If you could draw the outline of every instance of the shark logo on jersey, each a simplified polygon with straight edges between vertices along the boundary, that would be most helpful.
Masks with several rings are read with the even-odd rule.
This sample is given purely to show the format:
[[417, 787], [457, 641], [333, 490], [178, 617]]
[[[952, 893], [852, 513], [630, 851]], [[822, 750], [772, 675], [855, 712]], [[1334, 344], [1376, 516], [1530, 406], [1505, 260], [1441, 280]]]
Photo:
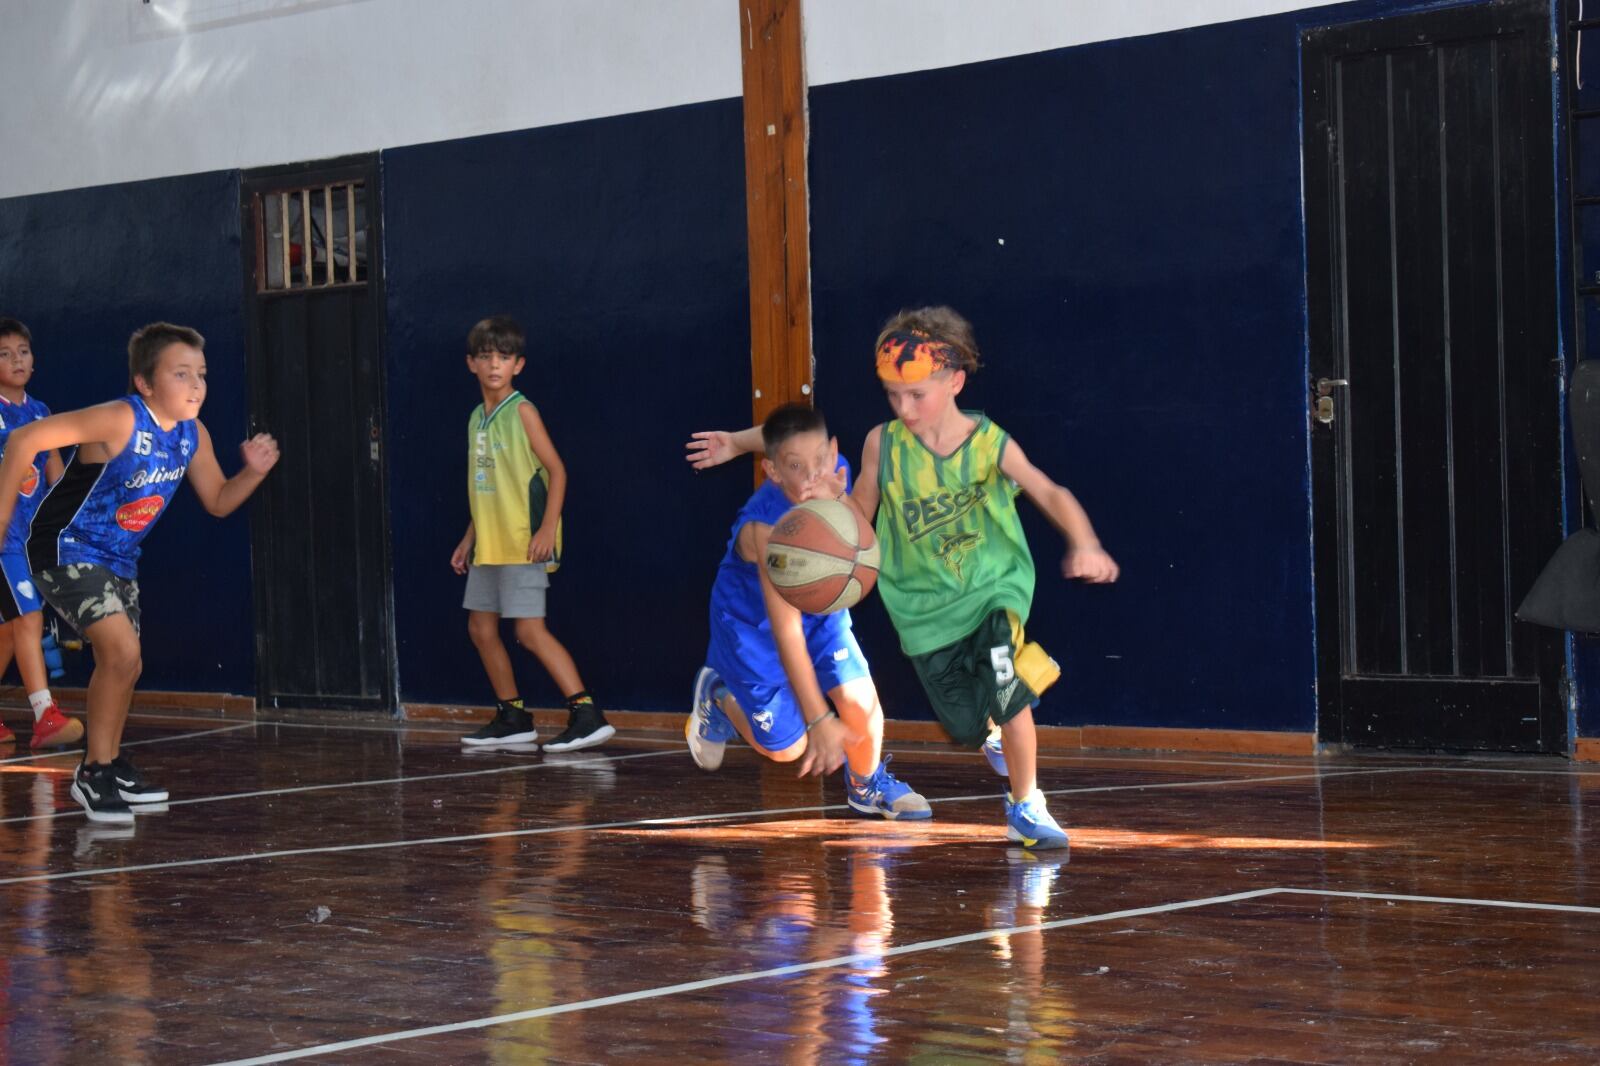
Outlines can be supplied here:
[[944, 562], [958, 580], [962, 579], [962, 563], [964, 556], [973, 550], [983, 539], [981, 533], [973, 531], [939, 535], [939, 545], [933, 556]]

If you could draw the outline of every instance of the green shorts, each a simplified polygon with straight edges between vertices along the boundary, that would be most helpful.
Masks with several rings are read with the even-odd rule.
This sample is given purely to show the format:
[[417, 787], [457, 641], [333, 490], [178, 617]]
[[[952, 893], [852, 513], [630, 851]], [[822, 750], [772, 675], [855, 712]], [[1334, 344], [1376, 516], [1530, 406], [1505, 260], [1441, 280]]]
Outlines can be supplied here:
[[1025, 643], [1022, 625], [1015, 614], [1007, 610], [995, 610], [966, 638], [929, 653], [911, 657], [912, 665], [941, 724], [957, 744], [975, 748], [981, 746], [994, 726], [1001, 725], [1036, 703], [1040, 695], [1060, 678], [1060, 666], [1036, 643]]

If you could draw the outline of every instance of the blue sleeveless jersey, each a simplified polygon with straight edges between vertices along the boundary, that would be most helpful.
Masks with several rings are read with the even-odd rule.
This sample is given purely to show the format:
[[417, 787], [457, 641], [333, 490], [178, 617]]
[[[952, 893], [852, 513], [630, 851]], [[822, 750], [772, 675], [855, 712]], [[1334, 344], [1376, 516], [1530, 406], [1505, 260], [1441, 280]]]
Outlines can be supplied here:
[[134, 411], [134, 429], [123, 451], [104, 464], [83, 463], [80, 449], [67, 464], [63, 478], [50, 489], [38, 509], [28, 536], [27, 552], [32, 572], [74, 563], [100, 565], [129, 580], [135, 578], [140, 543], [167, 506], [181, 482], [199, 441], [196, 421], [181, 422], [163, 431], [141, 396], [136, 394], [122, 398]]
[[[33, 469], [22, 484], [9, 527], [5, 532], [0, 554], [19, 554], [24, 551], [28, 528], [46, 492], [45, 475], [46, 452], [34, 456]], [[13, 430], [27, 423], [49, 416], [50, 412], [45, 403], [25, 394], [22, 404], [14, 404], [0, 396], [0, 453]]]
[[[750, 675], [768, 678], [770, 683], [783, 683], [786, 677], [772, 636], [757, 565], [740, 557], [737, 545], [740, 529], [750, 521], [772, 526], [793, 506], [776, 483], [769, 480], [755, 491], [738, 514], [710, 596], [711, 652], [708, 658], [717, 661], [742, 663]], [[808, 643], [820, 632], [851, 628], [848, 609], [828, 615], [802, 615], [802, 624]], [[841, 456], [838, 467], [850, 478], [848, 462]]]

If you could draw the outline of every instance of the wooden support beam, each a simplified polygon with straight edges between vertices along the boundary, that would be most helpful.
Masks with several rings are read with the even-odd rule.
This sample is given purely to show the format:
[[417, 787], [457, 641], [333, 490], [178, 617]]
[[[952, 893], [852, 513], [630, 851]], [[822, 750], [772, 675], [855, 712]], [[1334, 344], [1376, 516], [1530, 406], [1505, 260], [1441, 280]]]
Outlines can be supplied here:
[[810, 291], [808, 189], [806, 177], [807, 119], [801, 0], [740, 0], [751, 322], [752, 414], [759, 424], [773, 408], [785, 403], [811, 400], [813, 374]]

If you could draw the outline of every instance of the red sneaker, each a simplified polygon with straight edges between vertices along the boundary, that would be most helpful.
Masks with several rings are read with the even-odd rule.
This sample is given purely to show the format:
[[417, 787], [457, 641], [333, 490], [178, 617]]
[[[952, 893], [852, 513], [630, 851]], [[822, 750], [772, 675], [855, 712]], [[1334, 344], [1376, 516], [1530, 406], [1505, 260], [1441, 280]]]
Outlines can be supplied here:
[[14, 743], [16, 739], [15, 734], [7, 727], [2, 723], [0, 723], [0, 744]]
[[81, 740], [84, 734], [83, 724], [78, 720], [64, 715], [56, 704], [53, 703], [35, 723], [30, 742], [30, 749], [67, 747]]

